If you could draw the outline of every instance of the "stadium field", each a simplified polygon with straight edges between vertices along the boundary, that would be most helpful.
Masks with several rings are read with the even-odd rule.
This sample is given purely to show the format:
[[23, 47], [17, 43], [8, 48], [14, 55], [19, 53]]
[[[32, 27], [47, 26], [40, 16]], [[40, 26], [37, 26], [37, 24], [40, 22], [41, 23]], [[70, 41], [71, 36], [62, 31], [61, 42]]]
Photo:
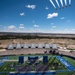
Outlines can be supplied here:
[[[75, 72], [73, 71], [71, 72], [56, 72], [56, 74], [48, 74], [49, 75], [75, 75]], [[0, 75], [26, 75], [28, 74], [22, 74], [16, 73], [18, 74], [6, 73], [0, 73]], [[33, 75], [31, 73], [29, 74], [28, 75]], [[47, 74], [43, 74], [46, 75], [47, 75]], [[41, 75], [40, 73], [39, 75]]]
[[[69, 70], [56, 58], [56, 55], [48, 55], [48, 64], [49, 64], [48, 66], [49, 66], [49, 70], [55, 70], [56, 71], [56, 74], [55, 75], [72, 75], [75, 72], [69, 71], [70, 72], [66, 71], [66, 70]], [[23, 64], [18, 63], [18, 61], [15, 61], [15, 60], [18, 60], [19, 55], [18, 56], [4, 56], [4, 57], [0, 57], [0, 60], [2, 60], [4, 57], [8, 57], [8, 61], [5, 61], [4, 64], [2, 66], [0, 66], [0, 73], [3, 72], [4, 73], [4, 72], [8, 72], [9, 73], [9, 72], [15, 72], [16, 71], [17, 66], [25, 66], [25, 65], [28, 65], [27, 61], [28, 62], [28, 60], [24, 62]], [[61, 56], [73, 66], [75, 67], [75, 64], [74, 63], [75, 63], [75, 60], [71, 58], [65, 56]], [[42, 60], [39, 60], [39, 63], [41, 65], [43, 64], [43, 61]], [[33, 71], [35, 71], [35, 66], [34, 65], [32, 65]], [[54, 66], [56, 62], [59, 65], [56, 67]], [[59, 70], [65, 70], [65, 72], [61, 72]], [[0, 75], [8, 75], [8, 74], [0, 74]], [[25, 57], [27, 57], [30, 56], [30, 55], [27, 55], [27, 56], [25, 55]], [[36, 55], [36, 56], [39, 56], [42, 57], [42, 55]], [[31, 55], [31, 56], [35, 56], [35, 55]], [[9, 60], [11, 60], [10, 62]], [[50, 64], [49, 63], [50, 63]]]
[[63, 59], [64, 57], [66, 61], [67, 61], [75, 67], [75, 60], [74, 60], [71, 58], [63, 56]]

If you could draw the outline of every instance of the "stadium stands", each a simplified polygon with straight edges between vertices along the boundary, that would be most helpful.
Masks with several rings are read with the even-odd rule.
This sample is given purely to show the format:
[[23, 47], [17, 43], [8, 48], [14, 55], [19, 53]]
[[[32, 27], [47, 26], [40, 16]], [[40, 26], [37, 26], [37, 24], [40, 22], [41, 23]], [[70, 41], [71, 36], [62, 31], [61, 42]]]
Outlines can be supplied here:
[[24, 44], [24, 49], [27, 48], [28, 48], [28, 44]]
[[6, 49], [9, 50], [13, 50], [14, 49], [12, 44], [11, 44], [9, 45], [8, 45]]
[[49, 44], [45, 44], [45, 48], [49, 48], [48, 49], [50, 48]]
[[58, 48], [56, 44], [9, 44], [11, 45], [7, 45], [7, 50], [19, 49], [23, 49], [24, 47], [24, 49], [29, 48], [36, 49], [34, 48], [42, 49], [43, 48], [48, 49], [52, 49], [57, 50], [57, 48]]
[[36, 44], [31, 44], [31, 48], [36, 48]]
[[43, 44], [38, 44], [38, 48], [43, 48]]
[[19, 44], [17, 44], [16, 47], [16, 49], [19, 49], [17, 50], [21, 49], [21, 45]]
[[56, 44], [52, 44], [52, 49], [57, 50], [57, 45]]
[[12, 45], [14, 49], [16, 49], [17, 45], [18, 44], [14, 44]]
[[24, 44], [20, 44], [22, 50], [24, 48]]

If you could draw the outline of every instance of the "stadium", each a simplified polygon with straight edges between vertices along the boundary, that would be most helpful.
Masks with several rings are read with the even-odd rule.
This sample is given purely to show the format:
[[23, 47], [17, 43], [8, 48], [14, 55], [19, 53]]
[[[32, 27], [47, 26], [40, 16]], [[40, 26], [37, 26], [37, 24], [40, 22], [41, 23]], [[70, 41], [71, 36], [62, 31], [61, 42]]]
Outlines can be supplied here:
[[19, 44], [9, 44], [5, 47], [5, 51], [1, 51], [0, 54], [0, 74], [3, 75], [9, 75], [7, 74], [12, 75], [61, 75], [59, 74], [64, 75], [71, 75], [75, 74], [74, 72], [75, 70], [75, 56], [74, 58], [75, 53], [73, 51], [73, 53], [69, 51], [63, 50], [64, 51], [60, 51], [59, 46], [58, 44], [33, 44], [34, 43], [30, 44], [21, 44], [17, 43]]
[[[1, 8], [0, 17], [0, 75], [75, 75], [75, 28], [75, 18], [74, 16], [75, 12], [74, 10], [75, 4], [74, 5], [75, 2], [71, 2], [74, 0], [36, 0], [10, 0], [0, 0], [0, 10]], [[70, 12], [73, 11], [74, 11], [74, 12]]]

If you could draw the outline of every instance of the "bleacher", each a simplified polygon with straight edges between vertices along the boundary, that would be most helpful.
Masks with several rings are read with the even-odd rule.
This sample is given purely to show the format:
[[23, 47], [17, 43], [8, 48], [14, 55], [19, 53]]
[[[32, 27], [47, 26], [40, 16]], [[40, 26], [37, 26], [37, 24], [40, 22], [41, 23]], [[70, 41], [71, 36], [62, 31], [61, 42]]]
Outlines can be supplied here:
[[57, 44], [11, 44], [7, 45], [7, 49], [6, 47], [7, 50], [20, 49], [25, 49], [30, 48], [35, 49], [33, 48], [43, 49], [43, 48], [47, 49], [51, 49], [51, 48], [55, 50], [56, 49], [57, 51], [58, 46], [57, 48]]

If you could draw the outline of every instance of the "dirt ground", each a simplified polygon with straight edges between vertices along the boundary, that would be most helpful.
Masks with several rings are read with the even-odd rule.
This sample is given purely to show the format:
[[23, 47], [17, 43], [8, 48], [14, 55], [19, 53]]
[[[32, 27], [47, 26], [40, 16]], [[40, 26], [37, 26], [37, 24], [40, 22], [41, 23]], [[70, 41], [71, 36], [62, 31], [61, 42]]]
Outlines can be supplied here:
[[30, 40], [24, 39], [26, 40], [20, 39], [10, 39], [8, 40], [0, 40], [0, 47], [6, 48], [5, 47], [9, 44], [18, 43], [22, 43], [29, 44], [27, 43], [31, 44], [32, 43], [37, 44], [41, 43], [40, 44], [42, 43], [47, 44], [45, 43], [52, 44], [57, 44], [62, 47], [68, 47], [72, 48], [70, 47], [75, 48], [75, 40], [69, 39], [28, 39]]

